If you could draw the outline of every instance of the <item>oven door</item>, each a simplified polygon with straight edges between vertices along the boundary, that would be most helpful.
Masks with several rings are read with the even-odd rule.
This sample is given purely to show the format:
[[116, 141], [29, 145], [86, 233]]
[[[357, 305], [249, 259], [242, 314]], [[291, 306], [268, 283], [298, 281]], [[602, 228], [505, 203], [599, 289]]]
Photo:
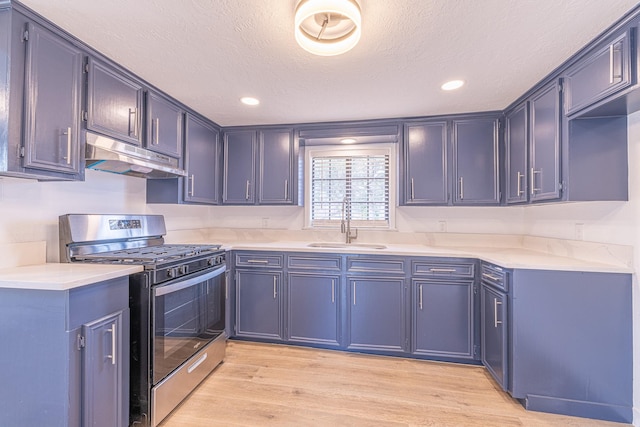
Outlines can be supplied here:
[[172, 281], [153, 288], [152, 315], [153, 349], [153, 358], [152, 369], [154, 386], [191, 357], [195, 353], [224, 332], [225, 328], [225, 277], [226, 265], [205, 272]]

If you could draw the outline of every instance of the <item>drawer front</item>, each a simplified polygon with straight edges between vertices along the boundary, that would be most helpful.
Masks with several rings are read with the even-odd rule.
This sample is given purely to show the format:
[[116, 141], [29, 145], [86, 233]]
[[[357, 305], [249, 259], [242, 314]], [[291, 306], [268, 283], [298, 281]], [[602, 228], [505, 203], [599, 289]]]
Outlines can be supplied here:
[[448, 278], [454, 277], [459, 278], [473, 278], [475, 273], [475, 264], [470, 262], [439, 262], [415, 260], [412, 263], [412, 275], [417, 276], [422, 276]]
[[401, 258], [380, 258], [372, 257], [350, 256], [347, 259], [347, 272], [379, 272], [404, 274], [405, 268], [405, 260]]
[[493, 286], [506, 292], [508, 291], [508, 283], [507, 274], [506, 270], [501, 267], [492, 264], [482, 263], [481, 266], [481, 278], [482, 282], [489, 284]]
[[294, 255], [290, 255], [287, 259], [287, 267], [290, 269], [315, 270], [329, 270], [340, 271], [342, 266], [341, 257], [339, 256], [324, 256], [320, 257], [316, 256]]
[[283, 260], [284, 256], [283, 254], [257, 253], [236, 253], [235, 258], [235, 266], [250, 267], [277, 267], [281, 268], [284, 264]]

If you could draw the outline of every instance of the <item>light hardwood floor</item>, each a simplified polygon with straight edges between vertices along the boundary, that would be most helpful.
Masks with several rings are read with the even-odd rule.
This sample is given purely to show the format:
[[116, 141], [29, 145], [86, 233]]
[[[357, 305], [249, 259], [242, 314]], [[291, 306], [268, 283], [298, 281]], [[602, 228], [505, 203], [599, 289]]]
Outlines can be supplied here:
[[247, 426], [547, 426], [623, 426], [624, 424], [613, 423], [527, 411], [516, 401], [500, 390], [483, 367], [367, 355], [290, 346], [229, 341], [225, 360], [160, 427]]

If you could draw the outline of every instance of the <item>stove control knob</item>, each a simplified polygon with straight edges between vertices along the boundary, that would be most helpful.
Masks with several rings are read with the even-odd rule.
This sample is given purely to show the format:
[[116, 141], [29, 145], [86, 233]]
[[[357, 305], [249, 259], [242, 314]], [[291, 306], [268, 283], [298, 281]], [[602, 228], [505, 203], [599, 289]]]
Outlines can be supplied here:
[[210, 266], [212, 266], [216, 264], [216, 258], [209, 258], [207, 261], [207, 265]]
[[179, 267], [178, 268], [178, 272], [180, 275], [184, 275], [188, 273], [188, 266], [184, 265]]
[[170, 278], [174, 278], [176, 275], [175, 269], [172, 268], [167, 270], [167, 276]]
[[225, 261], [225, 257], [224, 255], [220, 255], [216, 257], [216, 264], [223, 264]]

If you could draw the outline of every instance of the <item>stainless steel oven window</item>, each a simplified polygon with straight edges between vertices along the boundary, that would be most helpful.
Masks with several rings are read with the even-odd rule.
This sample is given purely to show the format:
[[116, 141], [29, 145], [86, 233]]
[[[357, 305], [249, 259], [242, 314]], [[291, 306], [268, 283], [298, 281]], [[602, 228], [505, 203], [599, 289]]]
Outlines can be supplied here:
[[225, 303], [224, 299], [225, 285], [225, 271], [227, 267], [223, 266], [212, 271], [192, 277], [174, 281], [154, 288], [152, 305], [153, 309], [152, 327], [153, 339], [153, 384], [156, 384], [187, 360], [200, 349], [224, 332], [225, 324]]

